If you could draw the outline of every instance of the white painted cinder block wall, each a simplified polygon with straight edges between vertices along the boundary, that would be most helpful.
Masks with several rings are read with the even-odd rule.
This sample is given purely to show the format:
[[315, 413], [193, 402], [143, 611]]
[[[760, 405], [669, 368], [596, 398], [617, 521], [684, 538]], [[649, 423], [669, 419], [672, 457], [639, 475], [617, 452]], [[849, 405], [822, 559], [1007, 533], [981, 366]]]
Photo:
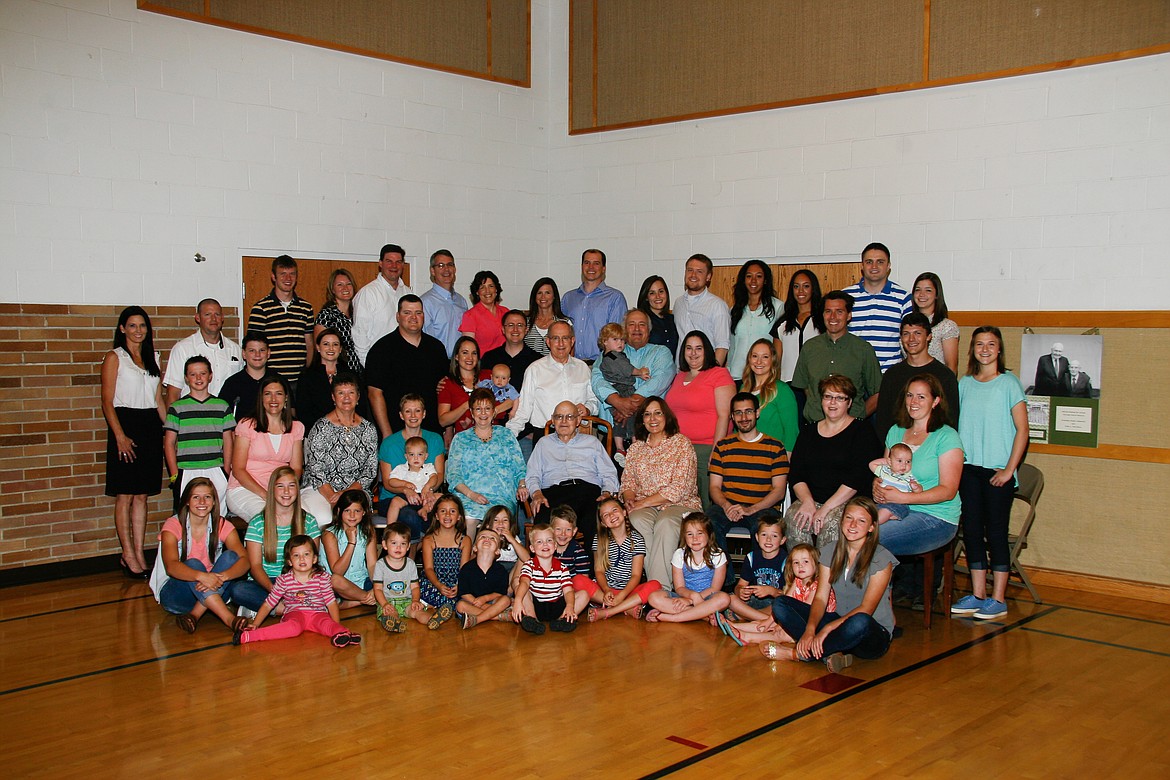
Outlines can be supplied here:
[[[465, 272], [490, 265], [513, 290], [548, 271], [547, 68], [534, 67], [534, 89], [519, 88], [270, 39], [138, 11], [133, 0], [2, 0], [0, 9], [0, 299], [23, 302], [184, 304], [208, 295], [239, 304], [242, 255], [286, 252], [299, 256], [374, 260], [381, 245], [396, 241], [423, 262], [437, 247], [452, 249]], [[548, 4], [533, 6], [535, 51], [547, 51]], [[196, 251], [209, 259], [195, 264]]]
[[307, 47], [140, 12], [131, 0], [4, 0], [0, 8], [0, 298], [25, 302], [183, 304], [209, 294], [238, 303], [241, 254], [287, 252], [301, 256], [371, 259], [381, 244], [395, 240], [420, 259], [442, 245], [456, 252], [464, 283], [479, 266], [498, 271], [510, 305], [523, 305], [531, 280], [550, 272], [567, 288], [576, 283], [580, 250], [597, 244], [610, 256], [609, 279], [632, 298], [645, 275], [661, 273], [678, 293], [682, 258], [700, 250], [729, 265], [753, 257], [791, 261], [852, 258], [872, 239], [892, 246], [895, 279], [907, 284], [922, 270], [935, 270], [947, 281], [948, 301], [957, 309], [1165, 309], [1166, 246], [1170, 245], [1170, 55], [996, 81], [586, 136], [567, 136], [567, 1], [533, 1], [533, 89], [523, 89]]
[[[585, 136], [567, 136], [567, 60], [553, 57], [550, 133], [550, 255], [561, 279], [570, 275], [582, 249], [593, 243], [608, 251], [611, 282], [633, 296], [646, 275], [663, 274], [678, 295], [683, 259], [698, 251], [734, 266], [753, 256], [779, 262], [855, 258], [869, 241], [882, 241], [892, 248], [895, 280], [908, 286], [919, 272], [932, 269], [943, 278], [949, 305], [965, 310], [1165, 309], [1170, 270], [1170, 54], [1045, 74]], [[552, 15], [553, 50], [567, 50], [567, 10], [556, 2]]]

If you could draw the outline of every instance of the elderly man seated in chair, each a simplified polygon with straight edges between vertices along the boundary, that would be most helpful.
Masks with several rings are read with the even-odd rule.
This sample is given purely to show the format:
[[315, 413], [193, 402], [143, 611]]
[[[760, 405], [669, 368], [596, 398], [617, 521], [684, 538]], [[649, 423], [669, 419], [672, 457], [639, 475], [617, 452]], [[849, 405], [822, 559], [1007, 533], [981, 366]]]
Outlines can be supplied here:
[[550, 508], [564, 504], [573, 508], [578, 518], [578, 529], [584, 535], [583, 545], [585, 550], [591, 550], [596, 530], [596, 509], [598, 501], [617, 493], [619, 484], [615, 465], [596, 436], [579, 432], [578, 427], [581, 418], [577, 404], [566, 400], [556, 405], [552, 418], [555, 434], [541, 438], [536, 444], [527, 467], [526, 484], [531, 496], [531, 508], [537, 522], [548, 522]]

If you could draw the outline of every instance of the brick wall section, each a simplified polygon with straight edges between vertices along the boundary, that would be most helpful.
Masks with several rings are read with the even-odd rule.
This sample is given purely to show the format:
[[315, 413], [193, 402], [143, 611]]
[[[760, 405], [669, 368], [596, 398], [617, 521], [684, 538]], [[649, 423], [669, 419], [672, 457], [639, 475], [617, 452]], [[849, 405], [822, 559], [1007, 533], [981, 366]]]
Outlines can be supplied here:
[[[79, 559], [120, 552], [113, 524], [113, 499], [104, 496], [106, 427], [100, 408], [100, 362], [110, 347], [121, 306], [44, 305], [0, 303], [0, 569]], [[194, 331], [192, 307], [146, 307], [155, 330], [155, 345], [165, 362], [171, 344]], [[160, 524], [171, 512], [170, 492], [165, 490], [151, 501], [146, 548], [153, 548]], [[225, 333], [238, 333], [238, 317], [235, 308], [226, 308]]]

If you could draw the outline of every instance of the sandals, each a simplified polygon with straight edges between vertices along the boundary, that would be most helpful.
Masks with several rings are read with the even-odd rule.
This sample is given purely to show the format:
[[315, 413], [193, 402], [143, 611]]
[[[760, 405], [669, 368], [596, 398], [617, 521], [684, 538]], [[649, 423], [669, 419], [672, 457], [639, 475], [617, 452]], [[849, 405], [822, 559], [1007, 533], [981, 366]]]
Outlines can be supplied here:
[[602, 610], [593, 605], [588, 606], [586, 614], [588, 622], [592, 623], [601, 620], [605, 620], [609, 618], [608, 610], [605, 615], [602, 615]]
[[428, 630], [436, 630], [444, 623], [453, 617], [455, 611], [451, 604], [445, 604], [438, 608], [436, 614], [429, 619], [427, 623]]
[[466, 613], [458, 613], [462, 626], [464, 630], [470, 629], [476, 625], [478, 621], [477, 616]]
[[232, 622], [230, 627], [233, 633], [242, 632], [250, 625], [251, 621], [248, 617], [241, 616], [237, 616]]
[[651, 609], [645, 616], [644, 618], [646, 622], [655, 623], [659, 622], [659, 616], [663, 613], [658, 609]]
[[198, 622], [189, 612], [181, 615], [176, 616], [175, 620], [178, 627], [187, 634], [194, 634], [197, 628]]
[[832, 653], [824, 658], [824, 663], [829, 672], [834, 673], [838, 673], [853, 664], [853, 656], [849, 654], [839, 653]]
[[718, 628], [727, 636], [733, 640], [738, 646], [743, 647], [745, 644], [740, 635], [738, 630], [733, 626], [726, 619], [721, 613], [716, 613], [716, 620]]

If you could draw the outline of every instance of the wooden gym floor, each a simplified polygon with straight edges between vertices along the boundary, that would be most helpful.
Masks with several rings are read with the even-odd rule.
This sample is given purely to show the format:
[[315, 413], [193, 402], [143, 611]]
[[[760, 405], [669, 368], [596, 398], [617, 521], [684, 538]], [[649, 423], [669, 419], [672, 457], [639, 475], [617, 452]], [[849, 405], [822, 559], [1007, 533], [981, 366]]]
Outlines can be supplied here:
[[1169, 777], [1170, 773], [1170, 606], [1046, 589], [1044, 606], [1016, 599], [1003, 623], [936, 617], [931, 631], [923, 631], [921, 613], [896, 612], [905, 632], [885, 657], [829, 676], [821, 665], [768, 662], [752, 647], [740, 649], [707, 624], [655, 625], [619, 618], [566, 635], [528, 636], [512, 625], [491, 624], [463, 632], [453, 621], [434, 633], [413, 623], [406, 635], [385, 635], [365, 609], [343, 612], [345, 623], [366, 637], [360, 649], [335, 650], [316, 635], [243, 648], [231, 646], [229, 631], [208, 616], [193, 637], [182, 633], [154, 602], [145, 584], [109, 574], [5, 589], [0, 600], [0, 720], [4, 725], [3, 772], [10, 777], [497, 777], [962, 777]]

